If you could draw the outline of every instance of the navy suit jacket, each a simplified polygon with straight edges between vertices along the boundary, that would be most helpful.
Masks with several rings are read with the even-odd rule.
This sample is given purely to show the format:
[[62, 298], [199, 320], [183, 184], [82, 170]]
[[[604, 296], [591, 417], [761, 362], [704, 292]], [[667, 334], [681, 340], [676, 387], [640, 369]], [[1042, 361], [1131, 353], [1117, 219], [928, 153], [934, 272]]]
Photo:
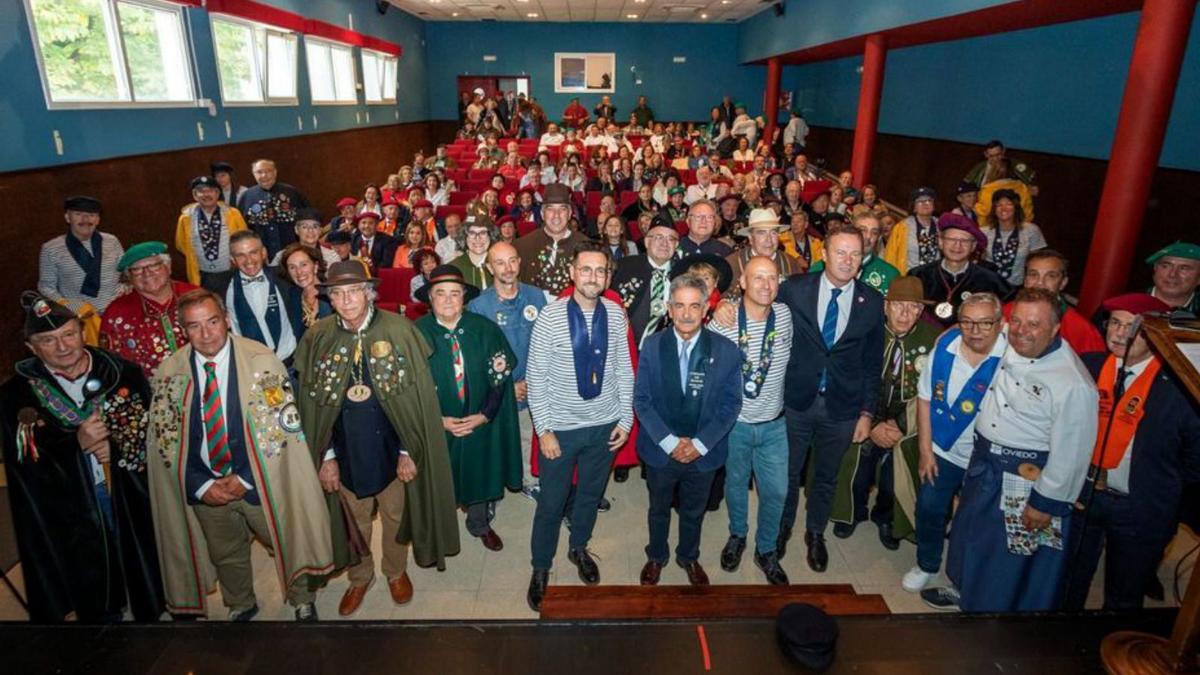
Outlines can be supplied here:
[[826, 350], [818, 317], [818, 300], [820, 279], [823, 272], [791, 276], [780, 286], [777, 300], [787, 305], [791, 312], [793, 331], [792, 349], [785, 380], [785, 406], [796, 411], [807, 410], [813, 403], [818, 391], [822, 371], [828, 369], [825, 395], [826, 409], [831, 420], [840, 421], [855, 419], [862, 413], [875, 415], [880, 389], [885, 330], [882, 296], [875, 290], [856, 280], [853, 284], [854, 297], [847, 327], [831, 350]]
[[[1130, 491], [1129, 502], [1134, 512], [1137, 531], [1151, 541], [1159, 540], [1163, 546], [1175, 535], [1180, 516], [1179, 509], [1185, 487], [1200, 482], [1200, 408], [1183, 389], [1170, 367], [1164, 364], [1150, 388], [1145, 403], [1145, 412], [1133, 441], [1129, 487]], [[1094, 378], [1098, 378], [1108, 352], [1082, 354], [1080, 358]]]
[[[713, 471], [724, 464], [728, 451], [728, 436], [740, 412], [742, 401], [741, 367], [743, 359], [740, 349], [727, 338], [709, 331], [710, 349], [701, 401], [699, 424], [693, 438], [700, 440], [708, 449], [707, 453], [692, 463], [699, 471]], [[671, 329], [658, 332], [648, 338], [640, 354], [634, 397], [634, 407], [640, 426], [637, 442], [637, 454], [646, 465], [658, 468], [668, 465], [671, 456], [658, 444], [674, 432], [663, 418], [668, 399], [662, 393], [666, 387], [680, 388], [680, 382], [665, 382], [660, 355], [661, 341], [676, 341], [675, 331]]]
[[[370, 256], [375, 270], [393, 267], [393, 261], [396, 250], [399, 246], [399, 241], [395, 238], [382, 232], [377, 232], [373, 238]], [[362, 242], [362, 236], [357, 230], [352, 237], [351, 251], [352, 255], [358, 255]]]

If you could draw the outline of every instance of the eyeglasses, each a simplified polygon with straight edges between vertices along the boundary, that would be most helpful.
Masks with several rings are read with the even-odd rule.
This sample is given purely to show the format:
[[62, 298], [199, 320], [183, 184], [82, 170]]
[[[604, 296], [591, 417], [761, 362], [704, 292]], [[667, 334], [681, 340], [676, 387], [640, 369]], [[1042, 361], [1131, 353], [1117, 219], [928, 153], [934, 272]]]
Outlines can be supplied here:
[[159, 261], [138, 267], [132, 267], [128, 268], [128, 271], [131, 276], [143, 276], [157, 272], [162, 269], [165, 265], [163, 262]]
[[709, 222], [716, 222], [716, 217], [712, 215], [702, 215], [696, 214], [688, 217], [688, 221], [694, 221], [702, 223]]
[[959, 324], [964, 331], [975, 332], [975, 331], [986, 332], [992, 330], [998, 322], [998, 320], [980, 320], [960, 319]]
[[1127, 333], [1132, 329], [1136, 322], [1123, 322], [1117, 319], [1109, 318], [1104, 323], [1106, 329], [1114, 329], [1121, 333]]
[[481, 237], [485, 237], [489, 235], [489, 232], [486, 230], [478, 230], [476, 231], [468, 231], [466, 234], [467, 237], [473, 237], [477, 238]]
[[941, 238], [944, 243], [949, 246], [969, 246], [977, 241], [973, 238], [963, 238], [943, 236]]

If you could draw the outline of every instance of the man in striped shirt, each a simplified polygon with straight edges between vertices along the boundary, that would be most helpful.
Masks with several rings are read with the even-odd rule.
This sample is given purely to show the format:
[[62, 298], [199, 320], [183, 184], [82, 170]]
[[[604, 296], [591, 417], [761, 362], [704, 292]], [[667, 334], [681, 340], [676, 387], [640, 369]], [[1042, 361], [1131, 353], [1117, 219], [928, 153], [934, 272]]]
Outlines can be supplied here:
[[599, 583], [599, 570], [586, 548], [591, 536], [613, 458], [612, 453], [623, 446], [632, 427], [634, 378], [627, 334], [627, 319], [620, 305], [601, 296], [609, 281], [611, 259], [607, 249], [586, 241], [575, 249], [569, 269], [575, 292], [548, 305], [541, 312], [532, 331], [526, 375], [529, 407], [540, 443], [540, 490], [531, 539], [533, 571], [527, 597], [530, 607], [538, 612], [546, 589], [568, 496], [577, 473], [576, 493], [571, 518], [569, 560], [576, 565], [582, 582], [591, 585]]
[[64, 217], [68, 225], [68, 232], [44, 243], [40, 251], [38, 290], [42, 295], [65, 305], [78, 315], [89, 304], [98, 316], [121, 291], [117, 263], [125, 251], [116, 236], [98, 231], [101, 218], [101, 205], [98, 199], [84, 196], [72, 196], [64, 201]]

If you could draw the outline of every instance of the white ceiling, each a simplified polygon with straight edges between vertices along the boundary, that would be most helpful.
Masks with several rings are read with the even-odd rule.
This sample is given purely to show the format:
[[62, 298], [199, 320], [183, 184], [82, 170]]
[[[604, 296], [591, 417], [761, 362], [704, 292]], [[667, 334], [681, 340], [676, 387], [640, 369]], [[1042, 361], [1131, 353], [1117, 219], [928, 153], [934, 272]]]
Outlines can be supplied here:
[[775, 0], [388, 0], [394, 5], [425, 20], [442, 21], [476, 21], [484, 19], [494, 19], [499, 21], [552, 22], [650, 22], [654, 23], [675, 22], [717, 23], [739, 21], [767, 8]]

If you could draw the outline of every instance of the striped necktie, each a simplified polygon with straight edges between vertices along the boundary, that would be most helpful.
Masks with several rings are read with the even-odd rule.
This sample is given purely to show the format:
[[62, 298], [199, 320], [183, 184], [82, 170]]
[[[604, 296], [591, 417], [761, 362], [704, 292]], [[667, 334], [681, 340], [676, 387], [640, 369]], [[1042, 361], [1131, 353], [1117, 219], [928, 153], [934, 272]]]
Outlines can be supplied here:
[[221, 397], [215, 370], [216, 362], [209, 361], [204, 363], [205, 377], [203, 420], [206, 432], [209, 464], [213, 471], [223, 476], [229, 475], [232, 457], [228, 442]]
[[456, 335], [452, 333], [450, 338], [451, 342], [451, 352], [453, 365], [456, 394], [460, 402], [465, 402], [466, 393], [465, 378], [465, 371], [461, 351], [461, 347], [458, 339]]

